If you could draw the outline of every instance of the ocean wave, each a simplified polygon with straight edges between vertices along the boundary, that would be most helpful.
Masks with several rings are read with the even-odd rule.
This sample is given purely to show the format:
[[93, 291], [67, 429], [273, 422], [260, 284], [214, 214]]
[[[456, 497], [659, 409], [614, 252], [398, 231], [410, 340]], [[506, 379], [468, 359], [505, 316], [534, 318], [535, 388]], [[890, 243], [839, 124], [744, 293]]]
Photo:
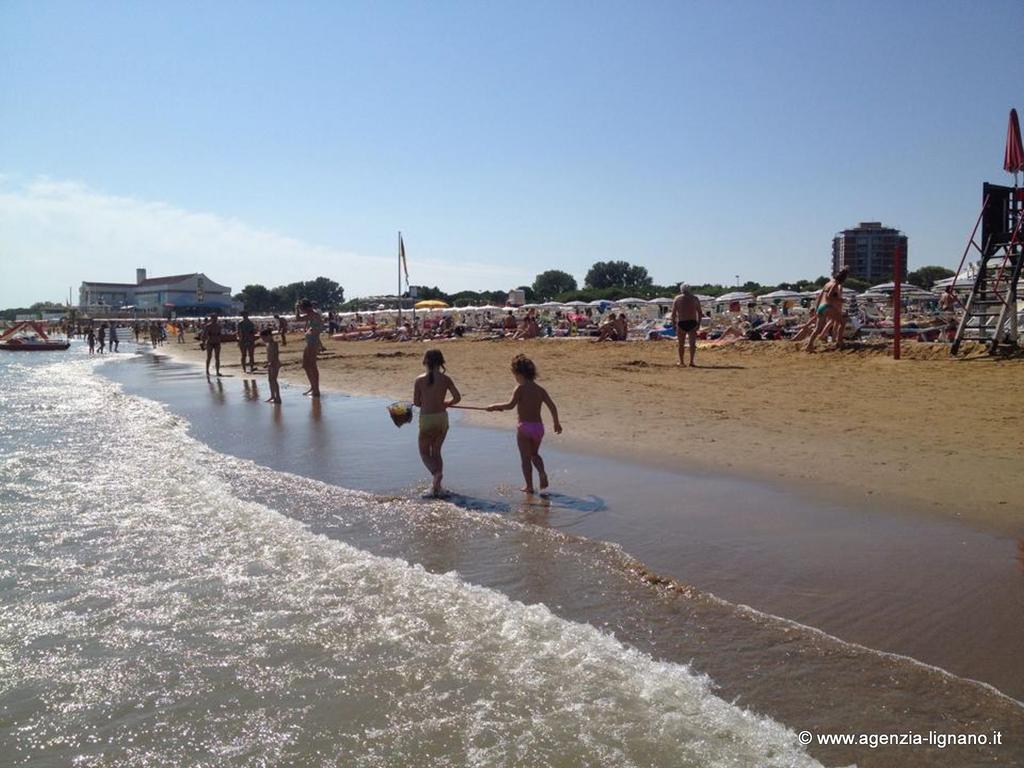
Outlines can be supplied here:
[[[432, 503], [391, 500], [305, 482], [301, 508], [283, 515], [276, 502], [295, 495], [296, 478], [217, 453], [188, 435], [187, 424], [155, 401], [122, 394], [116, 385], [91, 374], [93, 361], [66, 360], [57, 366], [23, 367], [8, 379], [2, 408], [10, 442], [3, 452], [3, 569], [0, 631], [4, 716], [0, 724], [0, 750], [18, 764], [141, 765], [221, 764], [476, 765], [816, 766], [787, 727], [717, 697], [708, 678], [681, 664], [658, 661], [586, 623], [565, 620], [540, 603], [527, 605], [449, 572], [439, 573], [317, 533], [317, 524], [386, 527], [388, 517], [463, 520], [504, 528], [515, 522]], [[558, 546], [572, 546], [563, 533], [544, 532]]]

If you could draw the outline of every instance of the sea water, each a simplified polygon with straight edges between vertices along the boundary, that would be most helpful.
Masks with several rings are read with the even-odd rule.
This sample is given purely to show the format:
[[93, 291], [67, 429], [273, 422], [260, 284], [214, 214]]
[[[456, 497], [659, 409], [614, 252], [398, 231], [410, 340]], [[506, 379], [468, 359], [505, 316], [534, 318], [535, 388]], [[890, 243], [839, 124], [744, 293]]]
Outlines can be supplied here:
[[[318, 534], [268, 505], [239, 498], [223, 476], [263, 475], [262, 480], [287, 486], [291, 478], [216, 453], [188, 437], [184, 424], [155, 402], [129, 396], [92, 372], [93, 361], [72, 356], [5, 359], [0, 364], [0, 478], [2, 561], [0, 573], [0, 704], [0, 752], [6, 765], [366, 765], [674, 765], [678, 766], [813, 765], [788, 728], [717, 698], [706, 679], [681, 665], [656, 662], [589, 625], [560, 619], [543, 605], [527, 606], [448, 574], [434, 574], [400, 559], [381, 557]], [[336, 515], [382, 502], [351, 492], [331, 511]]]
[[[898, 657], [881, 655], [722, 601], [682, 584], [651, 585], [642, 566], [616, 547], [578, 538], [495, 510], [472, 510], [401, 494], [364, 493], [220, 453], [190, 435], [188, 422], [154, 400], [127, 394], [75, 346], [70, 353], [0, 357], [0, 763], [14, 765], [478, 765], [797, 766], [818, 764], [797, 742], [795, 730], [894, 727], [1016, 728], [1023, 722], [1019, 706], [995, 692]], [[846, 764], [865, 754], [876, 765], [973, 765], [1021, 753], [997, 751], [940, 752], [924, 750], [890, 756], [832, 748], [813, 748], [826, 764]]]

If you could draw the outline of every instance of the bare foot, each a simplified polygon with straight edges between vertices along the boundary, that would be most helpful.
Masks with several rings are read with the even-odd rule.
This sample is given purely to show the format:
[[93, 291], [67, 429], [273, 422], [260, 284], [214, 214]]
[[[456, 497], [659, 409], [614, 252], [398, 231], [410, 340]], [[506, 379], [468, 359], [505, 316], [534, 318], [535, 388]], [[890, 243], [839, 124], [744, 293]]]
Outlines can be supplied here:
[[539, 475], [539, 487], [542, 491], [548, 488], [549, 484], [548, 477], [543, 471]]
[[695, 363], [693, 362], [692, 361], [689, 365], [689, 367], [697, 367]]
[[520, 490], [525, 493], [533, 495], [535, 492], [532, 486], [526, 486], [520, 489]]
[[434, 497], [440, 497], [443, 492], [442, 483], [443, 476], [442, 473], [437, 473], [433, 475], [432, 489], [431, 490]]
[[271, 397], [267, 399], [263, 402], [272, 403], [278, 402], [277, 401], [275, 398]]
[[312, 388], [310, 388], [301, 393], [305, 396], [306, 395], [308, 395], [312, 392]]

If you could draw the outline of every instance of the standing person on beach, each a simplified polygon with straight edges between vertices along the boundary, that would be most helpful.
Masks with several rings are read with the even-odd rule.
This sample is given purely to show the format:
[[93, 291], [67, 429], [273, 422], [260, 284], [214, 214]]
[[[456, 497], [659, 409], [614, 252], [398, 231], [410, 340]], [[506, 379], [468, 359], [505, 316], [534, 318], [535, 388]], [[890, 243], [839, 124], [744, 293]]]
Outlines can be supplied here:
[[105, 350], [106, 328], [107, 327], [106, 323], [101, 324], [98, 333], [99, 354], [103, 354]]
[[[441, 451], [449, 426], [447, 409], [461, 401], [461, 395], [451, 378], [445, 373], [445, 362], [442, 352], [437, 349], [430, 349], [425, 354], [422, 362], [427, 371], [416, 378], [414, 385], [413, 404], [420, 408], [418, 445], [422, 461], [432, 476], [432, 495], [439, 498], [444, 492], [442, 487], [443, 475], [443, 460]], [[451, 399], [446, 401], [445, 397], [450, 391]]]
[[90, 355], [95, 355], [95, 345], [96, 341], [94, 329], [92, 325], [89, 325], [86, 330], [86, 340], [88, 344], [88, 350]]
[[278, 374], [280, 369], [279, 346], [273, 338], [272, 330], [264, 328], [259, 335], [266, 347], [267, 357], [267, 367], [268, 383], [271, 395], [266, 402], [278, 404], [282, 403], [278, 378]]
[[541, 406], [546, 405], [551, 412], [554, 431], [559, 435], [562, 431], [556, 406], [545, 389], [536, 384], [535, 379], [537, 374], [535, 364], [525, 356], [520, 354], [512, 359], [511, 371], [517, 383], [510, 400], [506, 403], [489, 405], [487, 411], [496, 411], [517, 409], [518, 418], [517, 439], [525, 485], [521, 490], [529, 494], [534, 493], [533, 480], [533, 468], [537, 468], [540, 491], [550, 486], [544, 463], [538, 451], [545, 433], [541, 413]]
[[848, 268], [844, 267], [830, 280], [823, 287], [818, 296], [815, 314], [815, 328], [808, 341], [806, 348], [806, 352], [813, 352], [816, 339], [821, 335], [831, 326], [837, 349], [843, 349], [844, 343], [845, 319], [843, 315], [843, 308], [842, 287], [848, 275]]
[[702, 313], [700, 302], [688, 284], [682, 283], [679, 287], [681, 293], [674, 298], [671, 316], [671, 323], [676, 330], [678, 346], [679, 367], [685, 367], [685, 350], [688, 342], [690, 353], [690, 367], [695, 367], [695, 355], [697, 335], [701, 323]]
[[241, 367], [243, 374], [246, 369], [246, 360], [248, 357], [251, 372], [255, 373], [255, 362], [254, 358], [255, 354], [256, 330], [255, 324], [250, 319], [247, 311], [241, 311], [241, 320], [238, 324], [237, 331], [237, 338], [241, 356]]
[[316, 398], [320, 398], [319, 379], [319, 372], [317, 364], [317, 355], [321, 347], [320, 336], [324, 327], [323, 317], [309, 299], [302, 299], [296, 306], [296, 319], [306, 321], [306, 327], [304, 337], [305, 345], [303, 352], [302, 365], [310, 384], [310, 388], [303, 394]]
[[283, 318], [279, 314], [275, 314], [274, 317], [276, 319], [280, 336], [280, 346], [286, 346], [286, 336], [288, 329], [288, 323], [287, 319]]
[[116, 324], [111, 324], [110, 328], [109, 345], [111, 352], [118, 352], [119, 342], [117, 331]]
[[210, 372], [209, 370], [212, 357], [215, 362], [215, 366], [216, 376], [221, 376], [220, 367], [220, 360], [222, 329], [217, 313], [213, 312], [203, 327], [203, 337], [205, 342], [206, 354], [206, 374], [209, 378]]

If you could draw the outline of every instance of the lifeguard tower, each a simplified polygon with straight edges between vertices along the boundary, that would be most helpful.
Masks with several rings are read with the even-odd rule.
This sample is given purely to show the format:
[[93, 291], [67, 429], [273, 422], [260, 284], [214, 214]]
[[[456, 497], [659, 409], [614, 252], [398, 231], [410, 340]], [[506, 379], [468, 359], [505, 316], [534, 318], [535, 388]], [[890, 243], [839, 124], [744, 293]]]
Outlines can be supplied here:
[[[1024, 263], [1024, 233], [1021, 228], [1024, 217], [1024, 190], [1018, 186], [1018, 174], [1024, 170], [1024, 152], [1016, 109], [1010, 112], [1003, 168], [1013, 175], [1013, 187], [983, 183], [982, 207], [952, 284], [956, 285], [967, 258], [973, 249], [979, 254], [979, 260], [972, 289], [966, 302], [951, 348], [952, 354], [957, 354], [963, 340], [977, 341], [987, 345], [991, 354], [1019, 345], [1018, 308], [1018, 289]], [[977, 237], [979, 226], [981, 230], [980, 243]]]

